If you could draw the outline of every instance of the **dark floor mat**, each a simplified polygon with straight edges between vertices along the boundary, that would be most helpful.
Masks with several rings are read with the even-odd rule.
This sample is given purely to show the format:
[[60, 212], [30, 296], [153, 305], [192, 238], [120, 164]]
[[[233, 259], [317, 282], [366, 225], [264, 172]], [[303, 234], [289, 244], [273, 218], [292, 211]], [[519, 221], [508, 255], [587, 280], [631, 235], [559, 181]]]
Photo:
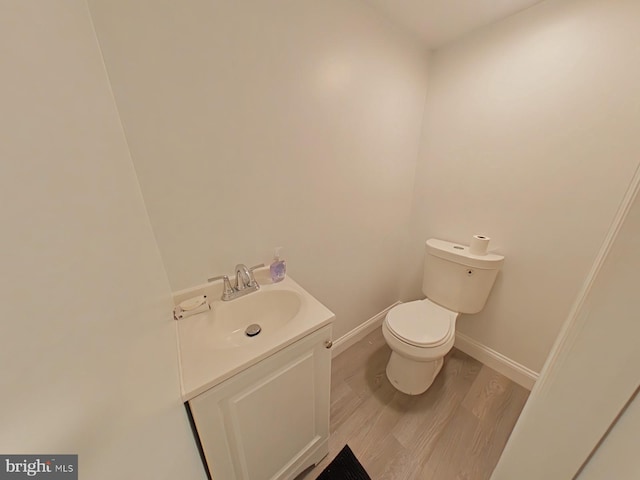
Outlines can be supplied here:
[[372, 480], [351, 450], [347, 444], [317, 478], [317, 480]]

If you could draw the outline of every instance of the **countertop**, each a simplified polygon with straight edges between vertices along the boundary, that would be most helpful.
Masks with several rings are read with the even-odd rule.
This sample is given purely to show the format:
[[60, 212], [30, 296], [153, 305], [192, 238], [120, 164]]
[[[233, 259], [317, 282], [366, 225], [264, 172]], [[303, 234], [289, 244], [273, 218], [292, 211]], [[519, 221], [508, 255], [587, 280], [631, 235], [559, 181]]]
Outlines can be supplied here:
[[[176, 321], [177, 325], [179, 357], [183, 401], [188, 401], [207, 390], [311, 333], [334, 321], [335, 315], [327, 308], [288, 276], [282, 281], [274, 284], [269, 277], [269, 268], [256, 270], [255, 275], [262, 291], [276, 290], [290, 290], [298, 293], [301, 298], [300, 309], [295, 319], [280, 328], [277, 332], [270, 335], [253, 337], [248, 345], [223, 348], [219, 348], [219, 342], [212, 341], [210, 329], [213, 324], [215, 308], [221, 303], [222, 280], [174, 293], [174, 301], [176, 305], [186, 299], [205, 294], [211, 306], [211, 310]], [[242, 301], [243, 297], [229, 302]], [[255, 295], [256, 291], [247, 295]]]

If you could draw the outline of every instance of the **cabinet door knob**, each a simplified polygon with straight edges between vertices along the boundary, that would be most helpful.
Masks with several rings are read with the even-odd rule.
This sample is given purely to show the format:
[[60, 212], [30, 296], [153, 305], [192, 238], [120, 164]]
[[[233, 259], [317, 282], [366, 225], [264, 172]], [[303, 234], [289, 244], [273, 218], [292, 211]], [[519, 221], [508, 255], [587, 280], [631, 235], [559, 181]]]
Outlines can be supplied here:
[[333, 344], [331, 340], [326, 340], [324, 343], [325, 348], [329, 349], [331, 348]]

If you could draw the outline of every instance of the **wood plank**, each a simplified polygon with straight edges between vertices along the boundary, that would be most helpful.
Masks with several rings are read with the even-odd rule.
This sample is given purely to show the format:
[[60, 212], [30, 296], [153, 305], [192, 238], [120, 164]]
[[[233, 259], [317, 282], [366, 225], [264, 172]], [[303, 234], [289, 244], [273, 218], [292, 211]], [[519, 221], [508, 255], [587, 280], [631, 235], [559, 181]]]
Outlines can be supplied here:
[[314, 480], [347, 443], [371, 476], [377, 480], [391, 479], [478, 480], [489, 478], [528, 396], [528, 391], [455, 348], [447, 356], [442, 370], [428, 391], [419, 396], [410, 396], [397, 391], [387, 379], [385, 371], [390, 351], [383, 338], [379, 328], [332, 360], [331, 433], [328, 457], [300, 478]]

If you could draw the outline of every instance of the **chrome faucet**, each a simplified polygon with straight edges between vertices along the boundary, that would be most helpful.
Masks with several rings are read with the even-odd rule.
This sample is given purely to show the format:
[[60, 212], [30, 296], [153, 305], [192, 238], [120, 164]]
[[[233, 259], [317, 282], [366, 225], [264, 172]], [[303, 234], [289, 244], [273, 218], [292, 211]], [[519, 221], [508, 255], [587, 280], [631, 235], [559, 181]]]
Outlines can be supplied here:
[[235, 283], [235, 290], [240, 291], [253, 286], [255, 282], [253, 275], [247, 267], [243, 264], [238, 264], [235, 268], [235, 276], [236, 274]]
[[225, 275], [209, 278], [207, 282], [211, 282], [222, 279], [223, 281], [223, 290], [221, 300], [226, 301], [232, 300], [240, 297], [252, 292], [259, 290], [260, 287], [253, 274], [253, 270], [264, 266], [264, 263], [250, 268], [243, 264], [238, 264], [235, 268], [235, 281], [232, 287], [229, 276]]

